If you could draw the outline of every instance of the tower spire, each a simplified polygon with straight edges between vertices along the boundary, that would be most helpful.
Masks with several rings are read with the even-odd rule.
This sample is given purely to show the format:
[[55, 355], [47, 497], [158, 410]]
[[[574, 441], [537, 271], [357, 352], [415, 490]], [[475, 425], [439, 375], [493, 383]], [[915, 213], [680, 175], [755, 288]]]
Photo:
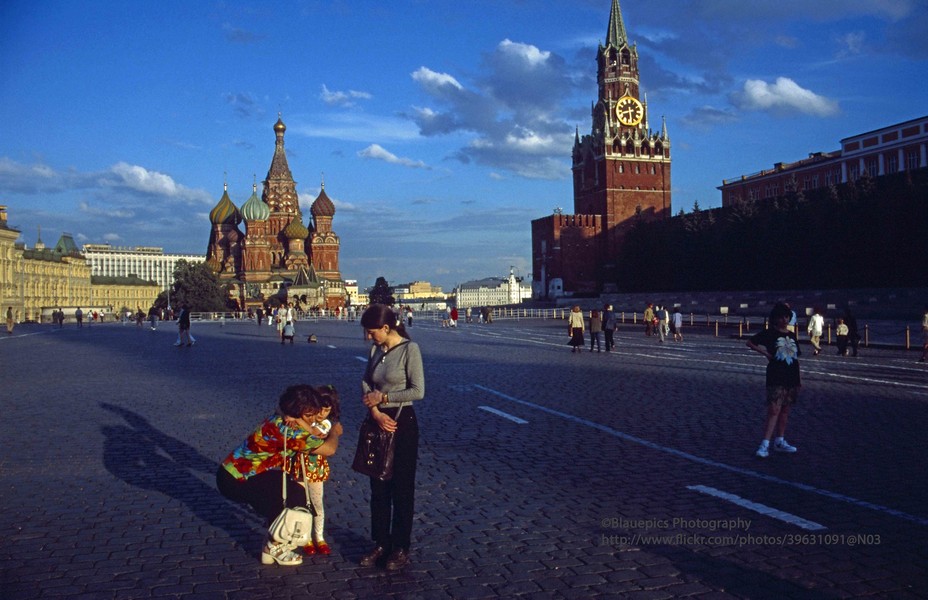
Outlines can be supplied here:
[[606, 40], [606, 46], [612, 45], [613, 47], [618, 48], [627, 43], [627, 36], [619, 4], [619, 0], [613, 0], [607, 31]]

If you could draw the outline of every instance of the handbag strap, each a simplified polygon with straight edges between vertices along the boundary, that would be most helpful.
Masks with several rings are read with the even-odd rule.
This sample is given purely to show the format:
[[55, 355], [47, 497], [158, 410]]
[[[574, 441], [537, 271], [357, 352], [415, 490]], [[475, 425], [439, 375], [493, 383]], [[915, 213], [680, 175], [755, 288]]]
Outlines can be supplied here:
[[[286, 466], [287, 451], [286, 453], [287, 433], [290, 429], [285, 425], [282, 430], [283, 436], [283, 444], [282, 479], [282, 498], [283, 508], [287, 508], [287, 487], [286, 479], [287, 475]], [[302, 484], [304, 488], [307, 505], [309, 504], [310, 498], [306, 473], [305, 458], [301, 452], [300, 457], [301, 462], [303, 479]]]

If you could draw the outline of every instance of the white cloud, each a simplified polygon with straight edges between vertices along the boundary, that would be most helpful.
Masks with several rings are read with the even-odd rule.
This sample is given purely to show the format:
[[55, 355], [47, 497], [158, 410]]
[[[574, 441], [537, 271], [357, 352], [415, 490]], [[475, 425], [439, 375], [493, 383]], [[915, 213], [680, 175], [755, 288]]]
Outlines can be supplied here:
[[501, 52], [508, 55], [520, 58], [531, 67], [543, 66], [551, 56], [551, 52], [547, 51], [543, 51], [533, 45], [513, 42], [507, 38], [500, 43], [498, 47]]
[[772, 84], [759, 80], [746, 80], [742, 92], [734, 95], [733, 100], [736, 105], [745, 110], [769, 110], [777, 112], [798, 112], [818, 116], [830, 116], [836, 114], [839, 110], [838, 104], [834, 101], [803, 88], [787, 77], [780, 77]]
[[418, 168], [429, 169], [431, 168], [422, 161], [417, 161], [412, 159], [399, 157], [391, 153], [376, 143], [371, 145], [357, 153], [359, 157], [383, 161], [391, 164], [395, 164], [412, 168]]
[[330, 91], [324, 83], [319, 97], [327, 104], [333, 106], [351, 107], [355, 105], [355, 100], [370, 100], [373, 96], [369, 93], [361, 91], [350, 90], [346, 92], [342, 91]]
[[193, 190], [175, 182], [170, 176], [135, 165], [119, 162], [101, 176], [99, 183], [102, 187], [122, 188], [148, 195], [160, 196], [188, 203], [207, 203], [215, 201], [210, 195], [202, 190]]
[[453, 76], [446, 74], [433, 71], [422, 65], [419, 69], [411, 74], [413, 80], [421, 84], [428, 89], [435, 90], [443, 87], [450, 86], [462, 91], [463, 87]]

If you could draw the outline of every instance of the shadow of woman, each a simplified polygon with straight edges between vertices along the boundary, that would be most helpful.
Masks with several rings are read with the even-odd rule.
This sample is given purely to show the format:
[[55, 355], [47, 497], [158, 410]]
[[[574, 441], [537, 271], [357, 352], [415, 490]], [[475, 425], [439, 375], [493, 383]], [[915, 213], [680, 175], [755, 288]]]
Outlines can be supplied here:
[[264, 536], [255, 530], [262, 528], [258, 517], [222, 497], [213, 485], [205, 483], [201, 478], [205, 474], [212, 482], [219, 465], [203, 456], [193, 447], [156, 429], [143, 417], [125, 408], [102, 402], [100, 407], [123, 418], [127, 425], [104, 425], [103, 461], [105, 468], [116, 477], [132, 486], [157, 492], [184, 503], [195, 516], [212, 526], [225, 531], [237, 545], [252, 553], [256, 552]]

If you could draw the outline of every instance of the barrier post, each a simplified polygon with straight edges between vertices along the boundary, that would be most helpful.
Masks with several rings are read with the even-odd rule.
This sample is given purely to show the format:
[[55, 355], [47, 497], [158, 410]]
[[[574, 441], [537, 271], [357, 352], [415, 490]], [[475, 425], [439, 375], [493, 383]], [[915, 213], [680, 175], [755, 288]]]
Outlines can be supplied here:
[[865, 325], [864, 328], [864, 343], [865, 347], [869, 347], [869, 325]]
[[739, 322], [739, 334], [738, 336], [740, 340], [743, 336], [743, 329], [744, 325], [743, 322]]
[[718, 337], [719, 335], [719, 324], [718, 320], [716, 320], [715, 325], [715, 337]]
[[905, 329], [905, 346], [906, 350], [910, 350], [910, 327], [907, 325]]

